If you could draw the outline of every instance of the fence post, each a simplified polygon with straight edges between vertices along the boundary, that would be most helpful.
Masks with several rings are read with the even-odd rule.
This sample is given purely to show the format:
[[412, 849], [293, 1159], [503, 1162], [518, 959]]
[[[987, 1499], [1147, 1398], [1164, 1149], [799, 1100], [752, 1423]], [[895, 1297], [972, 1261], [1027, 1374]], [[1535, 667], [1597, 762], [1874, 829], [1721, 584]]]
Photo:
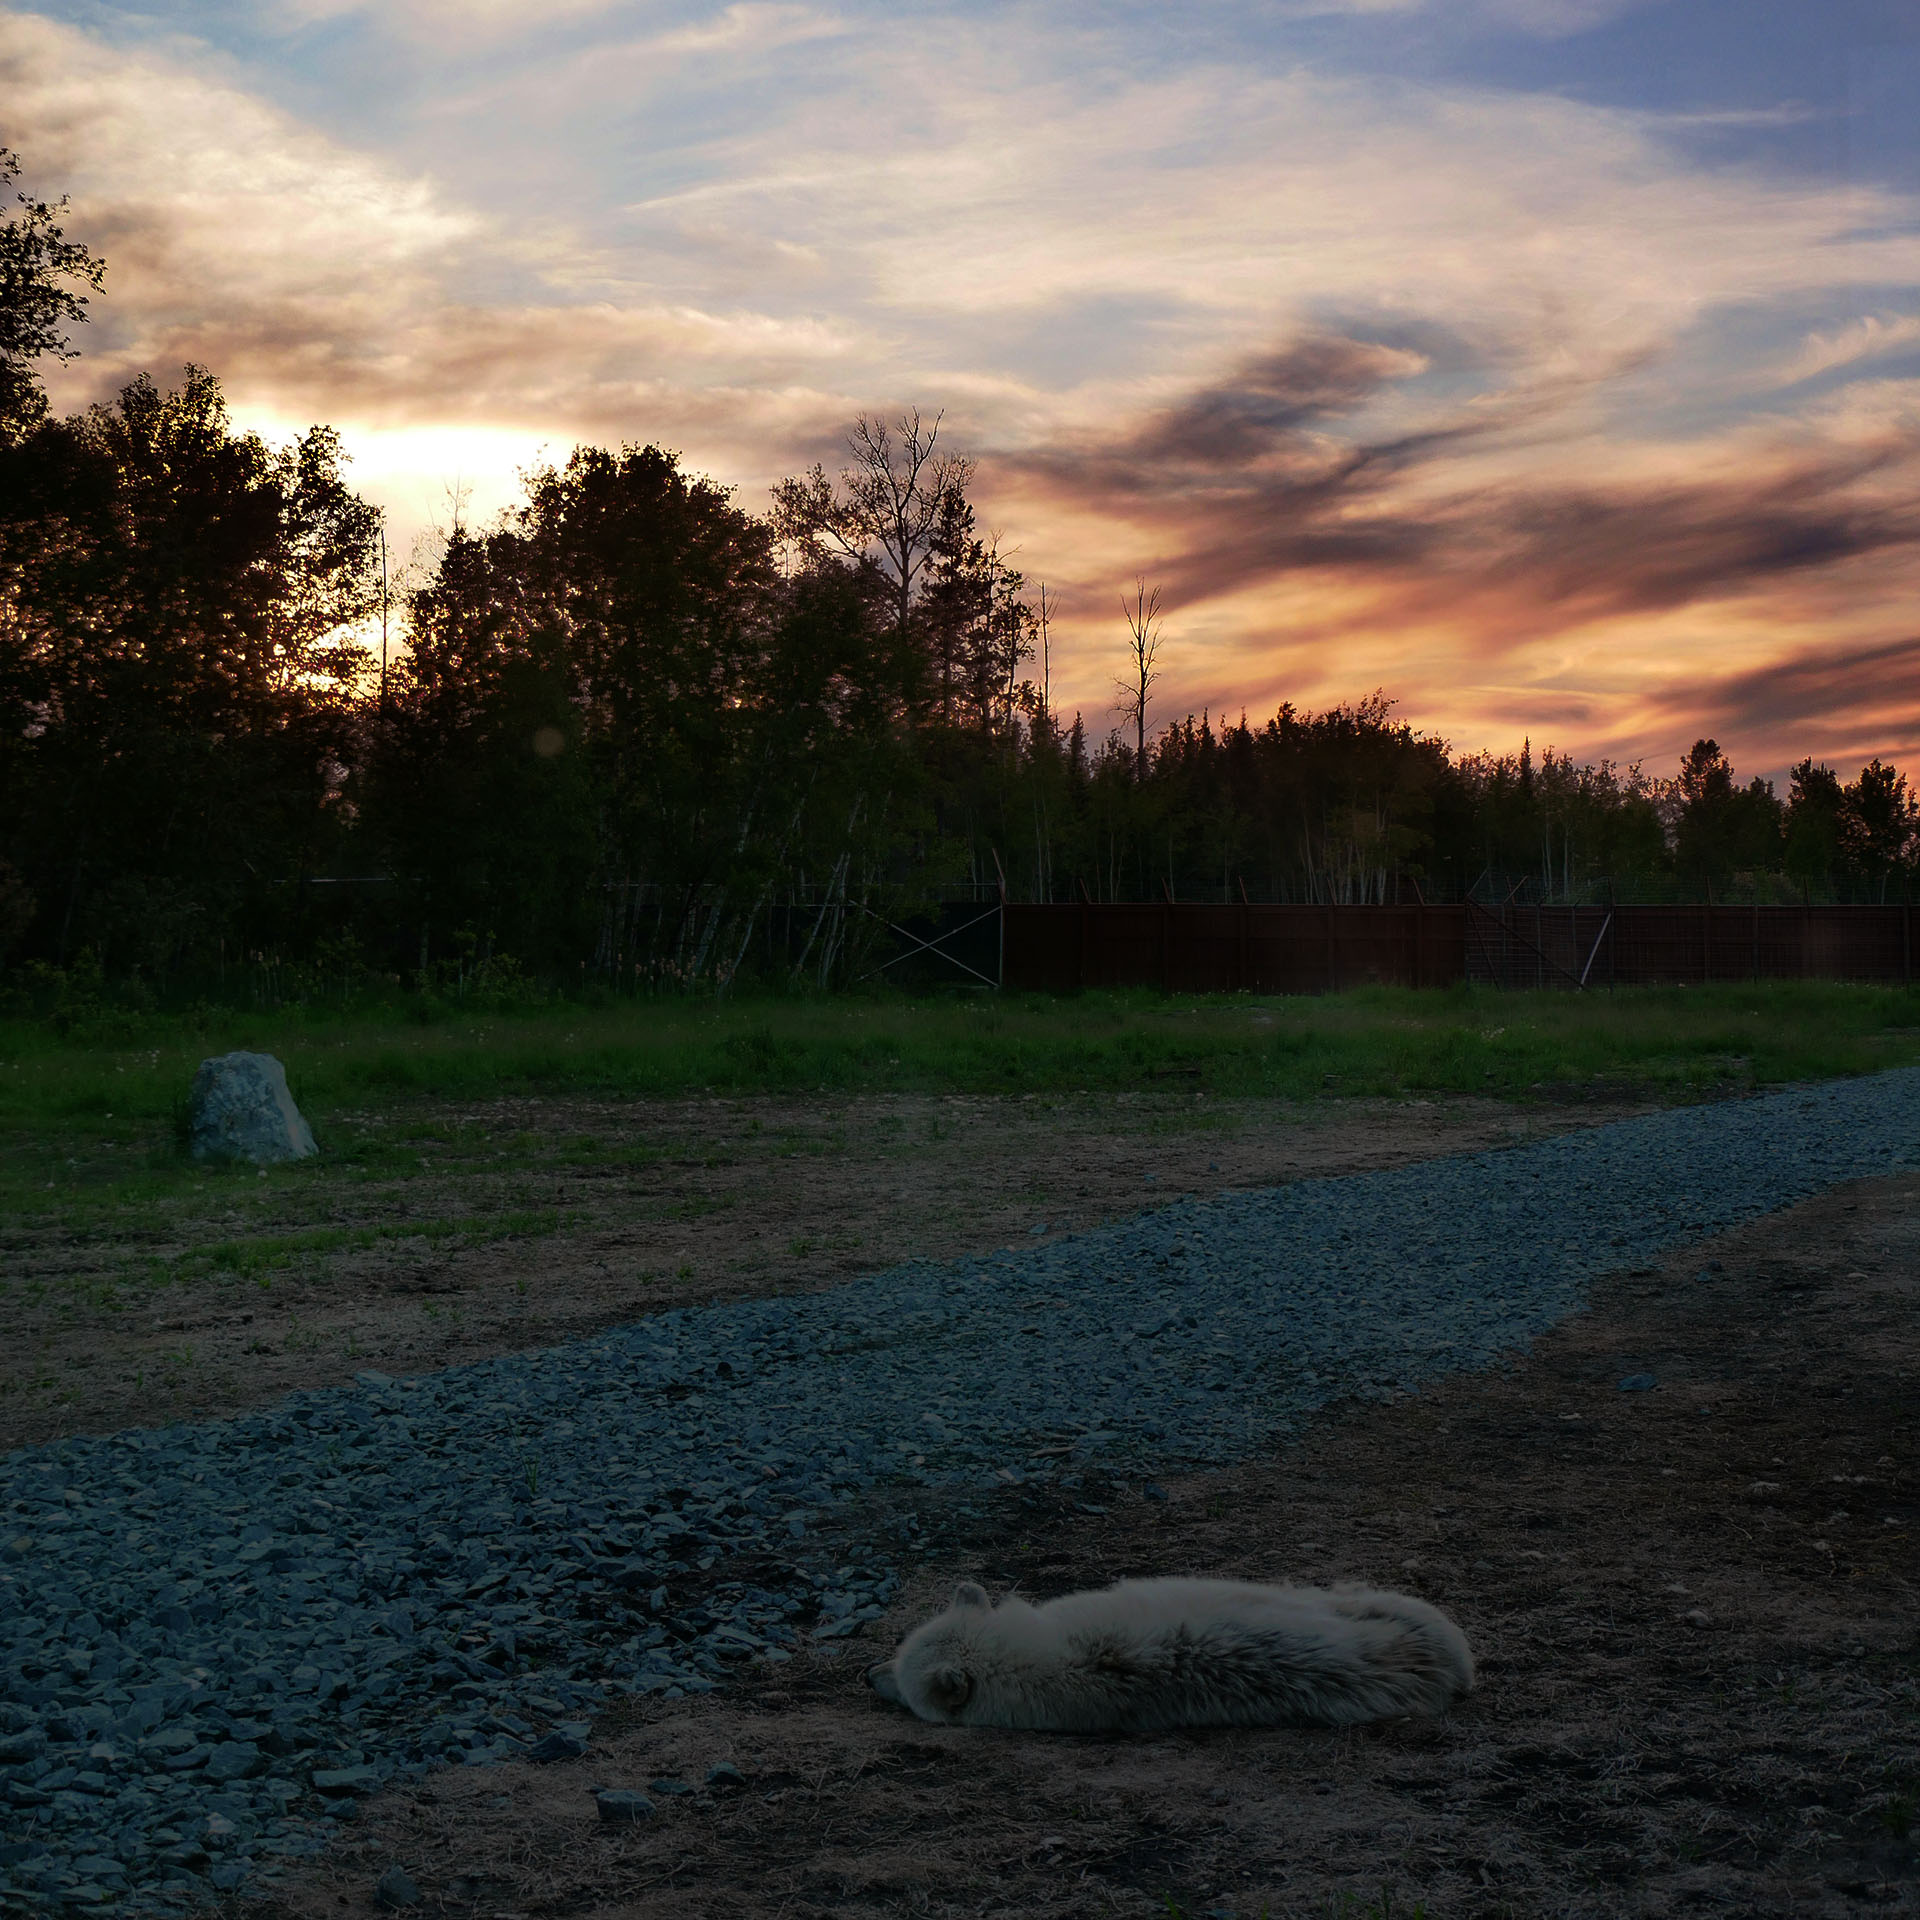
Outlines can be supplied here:
[[1331, 993], [1338, 991], [1338, 978], [1335, 925], [1335, 910], [1330, 898], [1325, 905], [1325, 937], [1326, 945], [1327, 991]]
[[998, 942], [996, 987], [1004, 991], [1005, 977], [1005, 968], [1004, 964], [1007, 896], [1007, 883], [1005, 873], [996, 848], [992, 849], [998, 883], [998, 912], [996, 918]]
[[1250, 908], [1243, 877], [1235, 875], [1240, 897], [1237, 951], [1238, 974], [1237, 991], [1251, 991], [1251, 945]]
[[1422, 989], [1424, 973], [1425, 915], [1424, 893], [1415, 879], [1413, 885], [1416, 898], [1414, 931], [1413, 986], [1416, 991]]

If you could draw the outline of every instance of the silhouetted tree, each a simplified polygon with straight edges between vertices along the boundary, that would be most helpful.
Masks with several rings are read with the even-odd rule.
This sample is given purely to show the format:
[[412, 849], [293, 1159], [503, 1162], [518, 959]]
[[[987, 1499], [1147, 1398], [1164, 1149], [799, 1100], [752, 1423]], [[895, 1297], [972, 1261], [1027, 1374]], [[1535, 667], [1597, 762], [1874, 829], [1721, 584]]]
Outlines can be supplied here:
[[1724, 888], [1737, 872], [1771, 871], [1781, 855], [1782, 811], [1771, 783], [1757, 777], [1742, 788], [1737, 785], [1730, 762], [1714, 740], [1702, 738], [1684, 756], [1676, 783], [1675, 856], [1682, 878], [1702, 888]]
[[1884, 903], [1892, 879], [1909, 871], [1914, 861], [1916, 831], [1920, 829], [1915, 804], [1903, 775], [1876, 757], [1864, 767], [1858, 778], [1844, 789], [1841, 841], [1845, 859], [1870, 896]]
[[[239, 948], [312, 949], [324, 922], [307, 880], [327, 868], [377, 879], [359, 924], [392, 965], [496, 948], [570, 977], [724, 983], [753, 963], [821, 983], [853, 977], [881, 920], [953, 880], [1054, 897], [1388, 901], [1408, 882], [1446, 898], [1477, 884], [1542, 900], [1740, 887], [1758, 899], [1789, 882], [1882, 899], [1915, 868], [1917, 814], [1904, 774], [1875, 759], [1851, 783], [1807, 759], [1794, 768], [1784, 809], [1766, 780], [1740, 781], [1714, 740], [1697, 741], [1671, 782], [1555, 751], [1463, 755], [1398, 719], [1383, 693], [1311, 714], [1286, 704], [1260, 724], [1189, 715], [1154, 729], [1161, 595], [1141, 577], [1130, 600], [1122, 726], [1097, 739], [1052, 711], [1046, 592], [1038, 603], [967, 497], [971, 464], [939, 446], [939, 420], [857, 421], [845, 471], [785, 481], [762, 518], [659, 447], [585, 448], [528, 476], [524, 499], [483, 532], [454, 522], [406, 598], [406, 650], [376, 683], [359, 640], [381, 597], [378, 514], [348, 487], [338, 437], [318, 426], [284, 448], [233, 430], [216, 378], [196, 367], [174, 393], [142, 376], [111, 405], [62, 422], [48, 416], [34, 366], [65, 353], [101, 264], [61, 236], [54, 206], [21, 200], [0, 241], [0, 776], [0, 957], [94, 955], [116, 972], [193, 968]], [[1020, 677], [1039, 639], [1041, 684]]]
[[9, 855], [41, 902], [41, 944], [60, 957], [86, 944], [125, 963], [162, 970], [191, 952], [207, 952], [277, 910], [271, 890], [309, 870], [342, 822], [337, 806], [352, 748], [354, 691], [366, 656], [348, 635], [369, 608], [377, 514], [345, 485], [336, 436], [318, 427], [285, 449], [231, 431], [217, 380], [195, 367], [180, 390], [164, 395], [143, 375], [116, 402], [69, 423], [44, 423], [0, 453], [0, 695], [6, 702]]
[[1122, 609], [1128, 628], [1128, 671], [1115, 684], [1123, 699], [1123, 715], [1131, 721], [1135, 734], [1135, 779], [1143, 784], [1147, 776], [1146, 732], [1151, 690], [1161, 675], [1156, 663], [1160, 641], [1160, 590], [1157, 586], [1149, 593], [1143, 576], [1137, 579], [1133, 603], [1122, 600]]
[[1830, 889], [1843, 862], [1843, 819], [1846, 804], [1841, 782], [1834, 771], [1807, 758], [1791, 768], [1784, 824], [1783, 867], [1805, 889]]
[[957, 501], [963, 503], [973, 470], [968, 458], [938, 451], [940, 415], [926, 422], [916, 408], [901, 418], [896, 429], [877, 417], [861, 414], [847, 436], [850, 461], [835, 484], [817, 463], [803, 476], [782, 481], [774, 490], [774, 526], [777, 539], [803, 552], [851, 561], [872, 579], [888, 601], [897, 633], [907, 633], [924, 576], [946, 524], [950, 531]]
[[[913, 768], [899, 737], [914, 675], [910, 641], [878, 623], [859, 565], [820, 553], [783, 577], [773, 564], [774, 530], [655, 446], [612, 453], [587, 447], [531, 478], [527, 500], [486, 537], [457, 536], [412, 602], [413, 654], [396, 679], [372, 777], [373, 817], [417, 891], [423, 925], [484, 927], [532, 958], [581, 949], [577, 902], [598, 896], [594, 960], [604, 970], [726, 975], [778, 885], [826, 887], [840, 902], [829, 954], [895, 836], [913, 820]], [[541, 928], [500, 914], [512, 876], [531, 866], [524, 898], [549, 903]]]
[[[76, 354], [65, 329], [86, 322], [88, 300], [81, 288], [102, 289], [106, 265], [81, 244], [67, 239], [57, 217], [66, 209], [66, 199], [51, 204], [18, 191], [0, 224], [0, 443], [14, 441], [47, 419], [47, 401], [37, 374], [37, 362], [46, 357], [65, 362]], [[0, 194], [15, 186], [21, 171], [18, 155], [0, 146]]]

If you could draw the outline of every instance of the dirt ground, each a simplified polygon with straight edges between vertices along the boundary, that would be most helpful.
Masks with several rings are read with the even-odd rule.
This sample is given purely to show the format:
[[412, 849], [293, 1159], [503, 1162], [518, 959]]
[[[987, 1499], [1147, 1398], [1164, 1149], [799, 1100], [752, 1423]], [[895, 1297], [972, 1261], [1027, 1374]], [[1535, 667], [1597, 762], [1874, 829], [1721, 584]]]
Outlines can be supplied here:
[[[1162, 1487], [1102, 1483], [919, 1512], [926, 1549], [889, 1621], [699, 1700], [624, 1703], [598, 1724], [580, 1761], [454, 1771], [375, 1801], [333, 1853], [250, 1910], [261, 1920], [312, 1920], [371, 1911], [377, 1875], [403, 1866], [432, 1914], [821, 1920], [886, 1915], [1476, 1916], [1920, 1914], [1920, 1668], [1915, 1425], [1920, 1412], [1920, 1176], [1843, 1190], [1599, 1288], [1594, 1306], [1509, 1371], [1461, 1378], [1393, 1405], [1340, 1408], [1276, 1457]], [[923, 1727], [884, 1705], [861, 1684], [861, 1669], [963, 1576], [1037, 1595], [1162, 1570], [1313, 1580], [1347, 1575], [1407, 1587], [1452, 1610], [1477, 1646], [1482, 1683], [1450, 1720], [1344, 1732], [1228, 1731], [1134, 1741]], [[640, 1788], [664, 1776], [696, 1790], [652, 1792], [652, 1819], [621, 1830], [597, 1823], [590, 1785]], [[706, 1789], [707, 1769], [724, 1760], [744, 1784]], [[1657, 1388], [1621, 1392], [1618, 1379], [1645, 1370]]]
[[1214, 1101], [1172, 1081], [1164, 1091], [1101, 1096], [712, 1099], [620, 1103], [519, 1099], [455, 1109], [424, 1105], [339, 1117], [322, 1160], [266, 1176], [203, 1173], [74, 1226], [71, 1215], [0, 1223], [0, 1288], [10, 1336], [0, 1362], [0, 1446], [236, 1411], [372, 1369], [406, 1375], [575, 1338], [667, 1307], [744, 1295], [814, 1290], [911, 1256], [959, 1255], [1130, 1214], [1165, 1198], [1405, 1163], [1599, 1123], [1649, 1105], [1618, 1093], [1581, 1100], [1544, 1088], [1522, 1107], [1485, 1100]]

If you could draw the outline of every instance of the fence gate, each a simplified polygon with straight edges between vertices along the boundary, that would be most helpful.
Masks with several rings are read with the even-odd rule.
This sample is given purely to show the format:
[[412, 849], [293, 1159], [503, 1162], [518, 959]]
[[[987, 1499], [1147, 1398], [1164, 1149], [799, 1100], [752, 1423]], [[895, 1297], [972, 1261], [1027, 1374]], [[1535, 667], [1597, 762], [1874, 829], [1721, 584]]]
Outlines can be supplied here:
[[1508, 989], [1555, 987], [1573, 989], [1614, 984], [1614, 912], [1607, 907], [1486, 905], [1470, 900], [1466, 904], [1466, 977], [1472, 982]]

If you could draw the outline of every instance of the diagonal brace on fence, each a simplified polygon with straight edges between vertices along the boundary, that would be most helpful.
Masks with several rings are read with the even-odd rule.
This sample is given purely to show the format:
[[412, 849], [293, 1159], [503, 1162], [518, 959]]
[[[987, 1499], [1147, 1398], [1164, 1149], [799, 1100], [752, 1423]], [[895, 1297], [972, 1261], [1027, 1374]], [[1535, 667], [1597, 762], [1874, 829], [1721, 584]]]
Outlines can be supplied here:
[[[1470, 921], [1478, 937], [1479, 925], [1476, 915], [1495, 921], [1505, 937], [1519, 943], [1535, 955], [1543, 964], [1568, 981], [1577, 989], [1585, 989], [1585, 972], [1576, 977], [1570, 969], [1561, 965], [1515, 926], [1510, 926], [1482, 905], [1469, 899], [1466, 903]], [[1491, 972], [1493, 960], [1482, 937], [1479, 944]], [[1595, 953], [1599, 947], [1596, 941]]]
[[925, 941], [862, 903], [854, 902], [862, 911], [883, 923], [888, 929], [911, 943], [907, 951], [895, 955], [858, 977], [853, 984], [878, 975], [893, 965], [920, 952], [932, 953], [989, 986], [997, 987], [998, 983], [944, 949], [943, 943], [976, 926], [1001, 911], [997, 903], [972, 919], [940, 934], [932, 941]]
[[1610, 929], [1614, 913], [1610, 908], [1579, 976], [1578, 986], [1584, 990], [1594, 961]]

